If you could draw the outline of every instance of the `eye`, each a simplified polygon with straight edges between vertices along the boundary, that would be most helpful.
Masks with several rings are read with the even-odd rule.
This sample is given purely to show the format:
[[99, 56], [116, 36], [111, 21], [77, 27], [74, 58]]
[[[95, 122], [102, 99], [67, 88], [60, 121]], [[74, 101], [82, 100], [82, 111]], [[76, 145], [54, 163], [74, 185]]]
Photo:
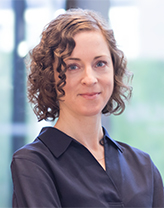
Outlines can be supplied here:
[[77, 70], [78, 68], [79, 67], [75, 64], [70, 64], [72, 65], [69, 65], [68, 64], [67, 69], [71, 71], [73, 70]]
[[104, 67], [106, 64], [106, 62], [104, 61], [99, 61], [96, 63], [96, 67]]

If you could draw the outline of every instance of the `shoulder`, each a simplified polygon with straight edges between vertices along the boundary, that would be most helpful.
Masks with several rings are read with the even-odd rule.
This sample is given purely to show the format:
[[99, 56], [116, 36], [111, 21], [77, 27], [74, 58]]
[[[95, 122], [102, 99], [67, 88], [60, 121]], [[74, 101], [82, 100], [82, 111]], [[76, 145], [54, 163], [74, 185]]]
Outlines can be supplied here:
[[13, 154], [13, 158], [15, 159], [22, 158], [29, 158], [29, 160], [31, 156], [35, 154], [40, 154], [43, 150], [44, 152], [45, 146], [39, 139], [40, 138], [36, 138], [33, 142], [30, 143], [25, 145], [19, 149]]
[[117, 142], [119, 147], [122, 151], [122, 152], [123, 153], [119, 154], [120, 158], [120, 163], [124, 173], [124, 179], [125, 179], [129, 182], [134, 185], [135, 183], [136, 191], [138, 186], [139, 188], [140, 191], [142, 187], [142, 193], [144, 197], [144, 193], [143, 190], [146, 190], [146, 196], [148, 196], [148, 192], [152, 199], [153, 203], [153, 207], [163, 207], [164, 203], [164, 192], [163, 183], [161, 175], [159, 171], [153, 162], [149, 154], [139, 149], [125, 143], [121, 142]]
[[54, 163], [57, 162], [58, 157], [65, 151], [70, 144], [72, 140], [73, 139], [66, 135], [64, 133], [53, 127], [46, 127], [42, 128], [39, 134], [35, 140], [33, 142], [26, 145], [21, 148], [14, 153], [12, 160], [12, 166], [15, 165], [20, 164], [25, 166], [25, 164], [37, 165], [43, 167], [55, 166], [54, 165]]
[[149, 154], [139, 149], [125, 143], [121, 142], [117, 142], [122, 150], [123, 155], [126, 160], [129, 164], [136, 165], [137, 167], [140, 166], [140, 167], [144, 166], [144, 168], [146, 167], [153, 168], [154, 165]]
[[130, 163], [133, 162], [137, 162], [145, 164], [146, 163], [150, 163], [151, 161], [149, 154], [148, 154], [145, 152], [126, 143], [125, 143], [118, 141], [112, 139], [109, 135], [105, 128], [103, 128], [104, 130], [105, 139], [106, 138], [110, 139], [106, 141], [110, 141], [110, 144], [114, 144], [115, 148], [116, 148], [123, 154], [121, 154], [125, 160], [128, 160], [126, 161]]
[[26, 145], [21, 148], [14, 153], [12, 158], [11, 165], [11, 169], [13, 180], [16, 180], [21, 177], [25, 177], [30, 178], [32, 177], [36, 179], [40, 177], [41, 178], [45, 177], [52, 178], [52, 170], [53, 168], [57, 168], [56, 164], [57, 164], [56, 158], [54, 156], [47, 146], [40, 140], [39, 135], [33, 142]]
[[[40, 156], [45, 154], [46, 155], [49, 151], [50, 153], [49, 146], [53, 145], [55, 146], [56, 141], [59, 136], [58, 136], [54, 130], [54, 128], [50, 127], [45, 127], [43, 128], [42, 128], [38, 135], [34, 140], [34, 141], [25, 145], [16, 151], [13, 156], [14, 159], [23, 158], [29, 159], [34, 158], [34, 155], [38, 155]], [[49, 145], [45, 142], [48, 141], [49, 141], [50, 144]], [[52, 145], [52, 143], [54, 140], [55, 142]]]
[[[136, 173], [139, 171], [142, 176], [146, 177], [149, 181], [149, 183], [151, 179], [153, 184], [154, 183], [162, 186], [163, 187], [162, 183], [163, 184], [162, 180], [161, 175], [158, 169], [152, 160], [149, 154], [139, 149], [122, 142], [117, 142], [122, 150], [122, 156], [123, 154], [122, 162], [126, 162], [124, 164], [127, 168], [128, 166], [128, 170], [131, 170]], [[155, 182], [158, 181], [157, 183]], [[162, 189], [163, 191], [163, 188]]]
[[119, 145], [123, 151], [125, 155], [126, 154], [132, 154], [137, 155], [143, 157], [147, 157], [145, 158], [150, 157], [148, 153], [145, 152], [138, 148], [132, 146], [126, 143], [120, 142], [121, 141], [116, 141]]
[[[19, 149], [13, 154], [12, 161], [12, 165], [15, 164], [17, 164], [21, 162], [22, 165], [24, 165], [27, 163], [31, 163], [31, 165], [42, 165], [43, 163], [43, 161], [48, 161], [52, 158], [52, 154], [49, 149], [41, 139], [39, 138], [43, 131], [43, 128], [37, 137], [34, 141], [30, 143], [25, 145]], [[44, 129], [45, 131], [45, 128]]]
[[32, 171], [29, 169], [33, 169], [33, 171], [39, 168], [45, 169], [46, 171], [49, 159], [51, 156], [48, 150], [44, 144], [37, 138], [33, 141], [33, 142], [26, 145], [21, 148], [14, 153], [12, 159], [11, 165], [11, 169], [17, 172], [22, 172], [26, 173]]

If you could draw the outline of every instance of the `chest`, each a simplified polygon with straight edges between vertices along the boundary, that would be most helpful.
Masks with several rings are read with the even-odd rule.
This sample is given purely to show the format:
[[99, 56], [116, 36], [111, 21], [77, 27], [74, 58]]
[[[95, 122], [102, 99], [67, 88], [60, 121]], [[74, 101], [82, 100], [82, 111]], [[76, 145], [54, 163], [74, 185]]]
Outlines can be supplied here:
[[102, 166], [87, 150], [78, 149], [78, 152], [71, 150], [65, 154], [64, 157], [59, 158], [56, 165], [53, 164], [52, 167], [54, 174], [53, 179], [58, 192], [61, 203], [63, 207], [84, 207], [141, 207], [151, 207], [152, 203], [150, 196], [152, 191], [152, 185], [146, 175], [143, 173], [140, 174], [135, 168], [131, 168], [128, 163], [121, 154], [117, 151], [110, 152], [105, 152], [105, 161], [106, 171]]

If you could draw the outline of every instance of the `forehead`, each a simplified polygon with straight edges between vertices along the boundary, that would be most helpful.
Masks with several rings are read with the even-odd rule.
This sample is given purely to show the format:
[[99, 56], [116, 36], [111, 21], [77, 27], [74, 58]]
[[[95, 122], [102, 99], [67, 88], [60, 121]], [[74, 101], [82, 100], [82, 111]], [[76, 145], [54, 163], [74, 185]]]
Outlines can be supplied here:
[[78, 39], [82, 39], [83, 37], [90, 36], [94, 36], [92, 37], [97, 36], [99, 39], [100, 35], [102, 39], [103, 38], [105, 41], [106, 39], [101, 30], [99, 29], [92, 29], [90, 30], [81, 30], [77, 32], [77, 33], [73, 35], [73, 38], [76, 42]]
[[75, 54], [76, 53], [80, 54], [83, 53], [87, 53], [88, 55], [89, 51], [91, 53], [95, 52], [96, 53], [100, 52], [100, 53], [104, 52], [109, 53], [110, 51], [108, 45], [108, 43], [104, 36], [100, 30], [94, 30], [92, 31], [83, 31], [78, 33], [74, 36], [75, 46], [75, 47], [71, 55], [71, 56]]

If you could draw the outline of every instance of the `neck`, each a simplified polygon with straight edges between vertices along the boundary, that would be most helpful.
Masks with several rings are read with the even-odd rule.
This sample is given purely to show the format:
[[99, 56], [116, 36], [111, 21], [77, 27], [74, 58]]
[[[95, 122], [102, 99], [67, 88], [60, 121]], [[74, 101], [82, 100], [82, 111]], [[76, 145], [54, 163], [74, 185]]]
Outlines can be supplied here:
[[78, 141], [89, 149], [97, 150], [95, 149], [99, 148], [99, 142], [102, 138], [103, 136], [103, 132], [101, 122], [101, 114], [99, 115], [93, 116], [87, 117], [89, 116], [84, 116], [78, 117], [80, 116], [75, 116], [64, 114], [63, 116], [62, 112], [59, 117], [57, 123], [56, 121], [55, 127], [62, 131], [68, 135], [72, 137]]
[[102, 139], [103, 135], [103, 132], [101, 122], [101, 114], [94, 116], [84, 117], [86, 116], [69, 115], [65, 113], [60, 112], [60, 115], [57, 122], [56, 121], [55, 127], [70, 136], [77, 140], [79, 142], [86, 147], [97, 160], [104, 169], [106, 169], [105, 165], [104, 152], [104, 147], [98, 142]]

